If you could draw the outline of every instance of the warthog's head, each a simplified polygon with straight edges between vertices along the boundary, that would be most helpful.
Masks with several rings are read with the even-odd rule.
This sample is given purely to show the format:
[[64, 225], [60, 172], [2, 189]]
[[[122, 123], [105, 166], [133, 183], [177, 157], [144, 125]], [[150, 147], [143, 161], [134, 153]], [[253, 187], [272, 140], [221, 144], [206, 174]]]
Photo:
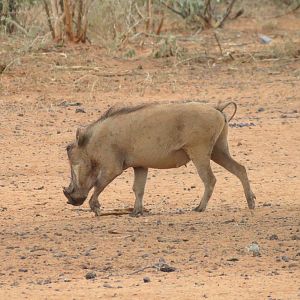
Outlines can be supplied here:
[[87, 141], [87, 137], [85, 133], [78, 129], [76, 135], [76, 142], [73, 143], [67, 146], [67, 152], [70, 164], [71, 170], [71, 181], [68, 187], [63, 187], [63, 192], [67, 199], [68, 199], [67, 203], [76, 206], [82, 205], [86, 199], [90, 190], [91, 190], [95, 183], [97, 179], [97, 165], [92, 161], [87, 152], [86, 147]]

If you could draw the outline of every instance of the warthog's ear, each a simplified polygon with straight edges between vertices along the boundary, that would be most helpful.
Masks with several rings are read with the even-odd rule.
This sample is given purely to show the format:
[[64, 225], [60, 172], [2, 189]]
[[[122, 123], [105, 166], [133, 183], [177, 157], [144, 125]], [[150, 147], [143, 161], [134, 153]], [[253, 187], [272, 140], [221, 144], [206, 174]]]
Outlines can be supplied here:
[[78, 128], [76, 132], [76, 140], [79, 147], [81, 147], [85, 145], [88, 141], [88, 136], [86, 132], [82, 128]]

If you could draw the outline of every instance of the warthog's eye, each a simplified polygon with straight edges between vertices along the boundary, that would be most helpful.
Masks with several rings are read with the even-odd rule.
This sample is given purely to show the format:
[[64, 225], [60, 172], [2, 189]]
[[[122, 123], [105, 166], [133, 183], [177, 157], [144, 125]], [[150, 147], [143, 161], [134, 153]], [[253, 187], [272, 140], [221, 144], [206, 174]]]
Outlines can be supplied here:
[[71, 144], [69, 144], [66, 148], [66, 149], [68, 153], [71, 149]]

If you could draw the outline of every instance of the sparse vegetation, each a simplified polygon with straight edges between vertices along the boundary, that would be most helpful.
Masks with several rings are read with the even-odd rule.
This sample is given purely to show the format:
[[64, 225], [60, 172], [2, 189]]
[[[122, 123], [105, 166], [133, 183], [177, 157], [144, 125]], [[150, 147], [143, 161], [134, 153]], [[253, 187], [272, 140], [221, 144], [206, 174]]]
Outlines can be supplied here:
[[[178, 58], [183, 61], [201, 61], [216, 56], [233, 59], [239, 57], [241, 49], [237, 50], [239, 54], [228, 52], [221, 38], [226, 31], [226, 27], [222, 27], [218, 39], [214, 33], [215, 29], [240, 16], [250, 7], [254, 15], [255, 3], [236, 0], [136, 0], [82, 0], [78, 1], [72, 0], [0, 0], [0, 29], [2, 34], [16, 38], [21, 36], [25, 37], [22, 47], [24, 51], [56, 45], [58, 47], [66, 42], [79, 43], [88, 42], [105, 48], [107, 52], [116, 54], [127, 59], [139, 57], [139, 50], [149, 49], [148, 55], [157, 58]], [[296, 43], [292, 42], [287, 44], [283, 45], [278, 43], [265, 46], [265, 52], [272, 53], [276, 56], [286, 55], [290, 57], [295, 57], [299, 48]], [[196, 41], [204, 29], [212, 36], [210, 44], [202, 43], [203, 51], [195, 50], [180, 42], [184, 32], [185, 40]], [[296, 12], [300, 5], [300, 0], [281, 1], [265, 0], [269, 4], [284, 10], [284, 13]], [[280, 28], [276, 15], [272, 18], [266, 18], [260, 27], [263, 33], [267, 35]]]

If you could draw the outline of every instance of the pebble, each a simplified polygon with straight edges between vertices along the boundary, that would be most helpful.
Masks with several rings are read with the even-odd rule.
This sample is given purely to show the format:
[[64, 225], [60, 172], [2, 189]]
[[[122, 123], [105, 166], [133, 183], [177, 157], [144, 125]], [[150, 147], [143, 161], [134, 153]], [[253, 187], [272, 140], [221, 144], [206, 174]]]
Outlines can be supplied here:
[[149, 283], [151, 281], [149, 277], [147, 277], [147, 276], [143, 278], [144, 283]]
[[278, 240], [278, 236], [276, 234], [272, 234], [269, 238], [269, 240]]
[[79, 102], [70, 102], [65, 100], [63, 101], [56, 106], [60, 106], [65, 107], [76, 106], [80, 106], [83, 104]]
[[253, 256], [258, 256], [262, 255], [260, 253], [260, 249], [258, 244], [254, 242], [255, 243], [250, 244], [248, 248], [248, 251], [251, 252], [252, 252]]
[[257, 126], [252, 122], [249, 123], [243, 122], [239, 123], [231, 123], [230, 122], [229, 127], [238, 128], [244, 127], [248, 127]]
[[281, 257], [284, 262], [289, 262], [289, 257], [287, 256], [283, 256]]
[[19, 272], [28, 272], [28, 269], [24, 268], [21, 268], [20, 267]]
[[265, 44], [269, 44], [272, 40], [273, 39], [268, 36], [261, 34], [259, 34], [259, 39], [260, 43]]
[[240, 260], [239, 259], [234, 257], [232, 258], [227, 259], [227, 261], [235, 262]]
[[43, 280], [41, 279], [42, 280], [37, 280], [37, 284], [39, 285], [43, 285], [50, 284], [51, 283], [51, 279], [47, 279]]
[[72, 281], [68, 278], [63, 278], [63, 281], [66, 282], [70, 282]]
[[86, 113], [86, 111], [82, 108], [76, 108], [75, 113]]
[[93, 271], [86, 273], [85, 278], [88, 280], [93, 279], [97, 277], [96, 273]]

